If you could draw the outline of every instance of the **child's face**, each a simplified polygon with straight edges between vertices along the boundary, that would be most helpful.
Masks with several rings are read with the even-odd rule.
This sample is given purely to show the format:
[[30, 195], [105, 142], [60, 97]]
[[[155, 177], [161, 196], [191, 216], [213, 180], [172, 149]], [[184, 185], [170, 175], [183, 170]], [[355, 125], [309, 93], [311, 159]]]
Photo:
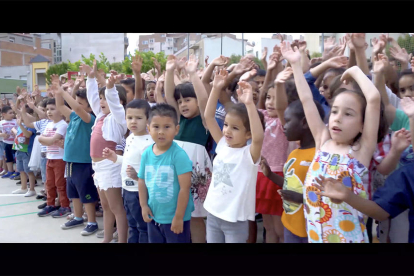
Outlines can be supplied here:
[[59, 122], [63, 117], [61, 113], [60, 113], [56, 107], [56, 105], [50, 104], [49, 103], [46, 107], [46, 113], [49, 119], [53, 121], [54, 122]]
[[43, 112], [46, 112], [46, 108], [41, 106], [42, 105], [37, 106], [37, 108]]
[[260, 89], [257, 83], [255, 82], [249, 82], [249, 85], [250, 83], [252, 87], [253, 97], [254, 104], [257, 105], [257, 104], [259, 100]]
[[12, 110], [7, 111], [6, 113], [2, 113], [2, 115], [5, 121], [6, 120], [10, 120], [14, 119], [14, 111]]
[[256, 76], [255, 78], [254, 76], [254, 81], [257, 83], [258, 87], [259, 90], [263, 85], [265, 78], [265, 76]]
[[135, 95], [134, 96], [134, 92], [130, 86], [123, 84], [121, 84], [124, 89], [126, 90], [126, 94], [127, 102], [128, 103], [133, 100]]
[[179, 129], [179, 125], [176, 125], [173, 118], [165, 116], [153, 116], [150, 125], [148, 125], [149, 132], [152, 138], [157, 145], [157, 146], [162, 148], [170, 145], [175, 137], [178, 133]]
[[268, 113], [269, 117], [277, 117], [276, 108], [275, 110], [275, 105], [276, 89], [274, 88], [270, 88], [267, 93], [266, 97], [265, 106]]
[[319, 89], [321, 95], [324, 96], [330, 106], [332, 106], [332, 100], [333, 102], [332, 95], [332, 94], [329, 88], [331, 83], [333, 79], [336, 75], [332, 73], [326, 73], [321, 83], [321, 85]]
[[351, 144], [356, 136], [363, 130], [363, 124], [362, 109], [361, 98], [357, 95], [351, 92], [342, 92], [335, 97], [331, 111], [329, 119], [329, 131], [332, 138], [335, 142], [343, 144]]
[[303, 118], [298, 118], [293, 109], [288, 107], [285, 111], [284, 114], [285, 123], [283, 127], [284, 131], [284, 133], [288, 141], [298, 141], [302, 139], [303, 122]]
[[76, 100], [81, 107], [87, 112], [90, 113], [92, 111], [87, 100], [88, 99], [79, 98], [81, 97], [76, 96]]
[[184, 98], [181, 96], [180, 95], [180, 99], [178, 99], [177, 103], [179, 108], [180, 114], [189, 119], [199, 115], [199, 109], [197, 101], [197, 99], [192, 97], [188, 97]]
[[227, 143], [231, 147], [236, 148], [240, 148], [245, 146], [247, 142], [251, 137], [250, 131], [247, 131], [245, 127], [241, 118], [235, 114], [231, 113], [227, 113], [225, 119], [223, 129], [223, 134]]
[[399, 94], [400, 98], [407, 97], [414, 97], [414, 76], [412, 75], [405, 75], [401, 77], [399, 81]]
[[142, 135], [146, 134], [147, 120], [147, 118], [144, 109], [132, 108], [128, 108], [126, 111], [126, 120], [128, 129], [135, 135]]
[[104, 114], [106, 115], [110, 113], [110, 110], [107, 102], [105, 97], [101, 95], [100, 96], [100, 106], [102, 110], [103, 114]]
[[147, 86], [146, 92], [147, 94], [147, 98], [149, 102], [154, 103], [155, 103], [155, 84], [153, 83], [149, 83]]

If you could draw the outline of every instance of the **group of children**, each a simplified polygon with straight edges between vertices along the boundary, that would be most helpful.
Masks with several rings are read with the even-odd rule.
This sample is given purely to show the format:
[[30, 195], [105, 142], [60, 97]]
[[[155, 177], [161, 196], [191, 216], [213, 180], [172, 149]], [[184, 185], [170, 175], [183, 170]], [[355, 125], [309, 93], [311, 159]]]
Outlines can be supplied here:
[[[40, 169], [46, 189], [47, 203], [38, 216], [65, 217], [73, 213], [62, 229], [84, 227], [81, 235], [90, 235], [98, 231], [96, 220], [96, 203], [100, 200], [104, 221], [104, 242], [112, 242], [115, 223], [120, 243], [255, 243], [257, 234], [256, 215], [262, 213], [266, 243], [349, 243], [372, 242], [372, 221], [380, 221], [381, 232], [386, 232], [385, 242], [398, 242], [392, 238], [392, 231], [405, 238], [404, 242], [414, 242], [414, 230], [408, 226], [413, 219], [414, 157], [411, 138], [414, 127], [414, 72], [409, 67], [411, 61], [396, 54], [403, 51], [394, 40], [382, 35], [375, 41], [371, 70], [365, 55], [365, 35], [353, 33], [346, 36], [339, 45], [327, 43], [322, 60], [311, 60], [306, 51], [306, 41], [284, 42], [275, 48], [267, 61], [267, 50], [262, 59], [265, 68], [260, 68], [248, 54], [237, 64], [228, 65], [229, 59], [223, 56], [217, 57], [200, 72], [198, 59], [192, 54], [188, 60], [169, 55], [164, 73], [158, 68], [155, 80], [141, 73], [142, 59], [135, 56], [131, 65], [135, 78], [127, 78], [113, 71], [108, 79], [93, 67], [83, 64], [77, 81], [71, 85], [64, 85], [56, 75], [52, 75], [50, 97], [42, 100], [20, 92], [16, 102], [2, 108], [1, 132], [4, 178], [13, 178], [20, 172], [21, 188], [12, 193], [35, 196], [35, 172]], [[397, 77], [384, 51], [386, 43], [391, 43], [403, 71]], [[343, 55], [347, 46], [350, 50], [349, 59]], [[84, 209], [88, 221], [85, 227], [83, 215]], [[15, 158], [17, 173], [12, 173]]]

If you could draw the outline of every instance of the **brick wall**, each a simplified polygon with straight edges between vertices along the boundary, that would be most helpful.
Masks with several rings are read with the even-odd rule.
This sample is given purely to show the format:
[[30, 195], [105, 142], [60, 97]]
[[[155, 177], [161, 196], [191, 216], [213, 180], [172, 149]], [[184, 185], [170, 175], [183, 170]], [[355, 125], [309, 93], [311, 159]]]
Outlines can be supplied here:
[[53, 54], [51, 49], [41, 49], [41, 39], [36, 37], [36, 50], [31, 46], [2, 41], [0, 41], [1, 62], [0, 66], [17, 66], [28, 65], [31, 59], [39, 54], [44, 56], [52, 61], [53, 59]]

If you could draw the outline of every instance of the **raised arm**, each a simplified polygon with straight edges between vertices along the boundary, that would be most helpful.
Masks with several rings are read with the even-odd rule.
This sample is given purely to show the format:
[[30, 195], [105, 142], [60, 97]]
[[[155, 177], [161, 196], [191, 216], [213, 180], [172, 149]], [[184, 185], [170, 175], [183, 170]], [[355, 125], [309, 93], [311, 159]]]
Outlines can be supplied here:
[[105, 93], [105, 97], [107, 101], [108, 105], [113, 117], [114, 117], [116, 122], [121, 126], [122, 126], [124, 130], [124, 134], [127, 131], [125, 115], [125, 110], [123, 106], [120, 102], [119, 95], [115, 85], [116, 80], [120, 78], [120, 77], [121, 76], [117, 75], [116, 76], [112, 74], [107, 80]]
[[[74, 111], [84, 122], [88, 124], [91, 120], [91, 114], [84, 110], [84, 108], [74, 99], [72, 97], [69, 93], [65, 92], [64, 91], [60, 89], [60, 93], [63, 98], [68, 104], [72, 109], [72, 110], [69, 109], [70, 112]], [[67, 115], [70, 116], [70, 113]]]
[[143, 89], [141, 74], [142, 62], [142, 57], [141, 57], [137, 55], [137, 56], [132, 57], [132, 61], [131, 66], [135, 79], [135, 95], [134, 99], [144, 99], [144, 93], [145, 93]]
[[177, 113], [178, 119], [179, 121], [180, 117], [180, 114], [177, 102], [174, 97], [175, 84], [174, 83], [174, 75], [175, 75], [174, 71], [176, 67], [176, 57], [173, 55], [169, 55], [167, 59], [166, 67], [165, 86], [164, 91], [165, 89], [165, 98], [167, 103], [175, 108]]
[[[56, 107], [61, 114], [66, 118], [70, 118], [70, 114], [72, 113], [72, 110], [64, 104], [63, 94], [67, 94], [68, 92], [63, 91], [62, 87], [59, 84], [59, 80], [57, 75], [53, 75], [52, 76], [52, 89], [54, 90], [55, 94], [56, 103]], [[74, 101], [72, 97], [68, 96]], [[54, 79], [54, 76], [57, 78], [58, 79]]]
[[238, 96], [239, 101], [245, 104], [246, 106], [250, 124], [250, 128], [252, 143], [251, 142], [250, 152], [253, 162], [255, 163], [260, 160], [261, 155], [261, 151], [264, 137], [264, 131], [263, 126], [260, 120], [259, 114], [253, 101], [253, 93], [251, 85], [247, 82], [241, 81], [239, 84], [239, 89], [237, 90]]
[[[275, 110], [282, 125], [282, 127], [285, 123], [284, 117], [284, 113], [288, 105], [288, 100], [286, 92], [285, 85], [286, 80], [290, 77], [293, 72], [292, 68], [290, 67], [286, 67], [283, 71], [278, 74], [276, 79], [274, 83], [275, 85], [275, 99], [274, 97], [275, 102], [274, 107], [275, 105]], [[269, 94], [268, 93], [267, 99], [271, 98]]]
[[210, 94], [212, 88], [210, 84], [212, 75], [214, 70], [216, 66], [224, 66], [226, 65], [228, 60], [223, 56], [220, 56], [212, 61], [208, 66], [205, 71], [201, 80], [208, 94]]
[[299, 48], [299, 50], [301, 54], [301, 65], [303, 73], [307, 72], [309, 69], [310, 65], [310, 61], [306, 53], [307, 43], [306, 41], [300, 41], [298, 42]]
[[155, 91], [156, 95], [155, 93], [156, 102], [159, 103], [166, 103], [165, 99], [163, 98], [162, 91], [164, 86], [165, 80], [165, 71], [161, 74], [156, 83]]
[[87, 65], [83, 64], [81, 68], [87, 75], [86, 88], [87, 86], [87, 98], [93, 112], [97, 117], [101, 112], [100, 102], [99, 97], [99, 91], [98, 84], [95, 78], [95, 74], [94, 70]]
[[401, 106], [406, 115], [409, 117], [410, 130], [411, 136], [411, 142], [414, 136], [414, 102], [412, 98], [410, 97], [404, 97], [401, 101]]
[[379, 173], [385, 176], [393, 172], [396, 168], [403, 152], [411, 143], [411, 136], [410, 132], [404, 129], [402, 129], [393, 133], [391, 140], [391, 146], [390, 150], [387, 154], [383, 159], [380, 164], [377, 165], [377, 169]]
[[266, 47], [264, 47], [262, 54], [262, 55], [261, 59], [260, 59], [264, 67], [264, 70], [268, 71], [266, 70], [268, 70], [267, 67], [267, 62], [266, 58], [267, 60], [268, 48]]
[[365, 46], [366, 48], [365, 41], [365, 33], [353, 33], [351, 36], [352, 43], [355, 49], [356, 64], [361, 70], [365, 75], [369, 75], [370, 73], [366, 56], [365, 51]]
[[281, 53], [279, 52], [275, 52], [271, 54], [269, 58], [269, 62], [267, 67], [268, 69], [266, 73], [264, 82], [261, 88], [260, 88], [258, 105], [257, 105], [259, 109], [265, 109], [266, 93], [268, 92], [270, 84], [273, 83], [278, 73], [279, 72], [283, 70], [282, 67], [283, 69], [281, 62]]
[[291, 64], [294, 76], [296, 86], [299, 97], [303, 105], [305, 113], [306, 118], [313, 136], [315, 140], [316, 148], [317, 150], [322, 144], [322, 138], [329, 137], [328, 131], [323, 121], [320, 117], [316, 106], [310, 89], [303, 74], [302, 69], [300, 65], [300, 54], [297, 48], [295, 46], [295, 50], [292, 49], [289, 42], [283, 42], [282, 47], [282, 54], [288, 61]]

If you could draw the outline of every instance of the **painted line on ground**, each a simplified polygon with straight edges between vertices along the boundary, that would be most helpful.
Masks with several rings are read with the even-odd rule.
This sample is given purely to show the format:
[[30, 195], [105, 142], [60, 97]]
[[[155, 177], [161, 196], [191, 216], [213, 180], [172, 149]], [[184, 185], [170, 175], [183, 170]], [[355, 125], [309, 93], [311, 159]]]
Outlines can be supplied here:
[[3, 204], [0, 205], [0, 207], [2, 206], [6, 206], [20, 204], [34, 202], [38, 202], [42, 200], [34, 200], [32, 201], [19, 202], [15, 203]]
[[33, 212], [29, 213], [19, 214], [15, 215], [5, 216], [0, 217], [0, 219], [4, 218], [8, 218], [13, 217], [27, 215], [36, 214], [39, 212]]
[[0, 194], [0, 197], [24, 197], [25, 194]]

